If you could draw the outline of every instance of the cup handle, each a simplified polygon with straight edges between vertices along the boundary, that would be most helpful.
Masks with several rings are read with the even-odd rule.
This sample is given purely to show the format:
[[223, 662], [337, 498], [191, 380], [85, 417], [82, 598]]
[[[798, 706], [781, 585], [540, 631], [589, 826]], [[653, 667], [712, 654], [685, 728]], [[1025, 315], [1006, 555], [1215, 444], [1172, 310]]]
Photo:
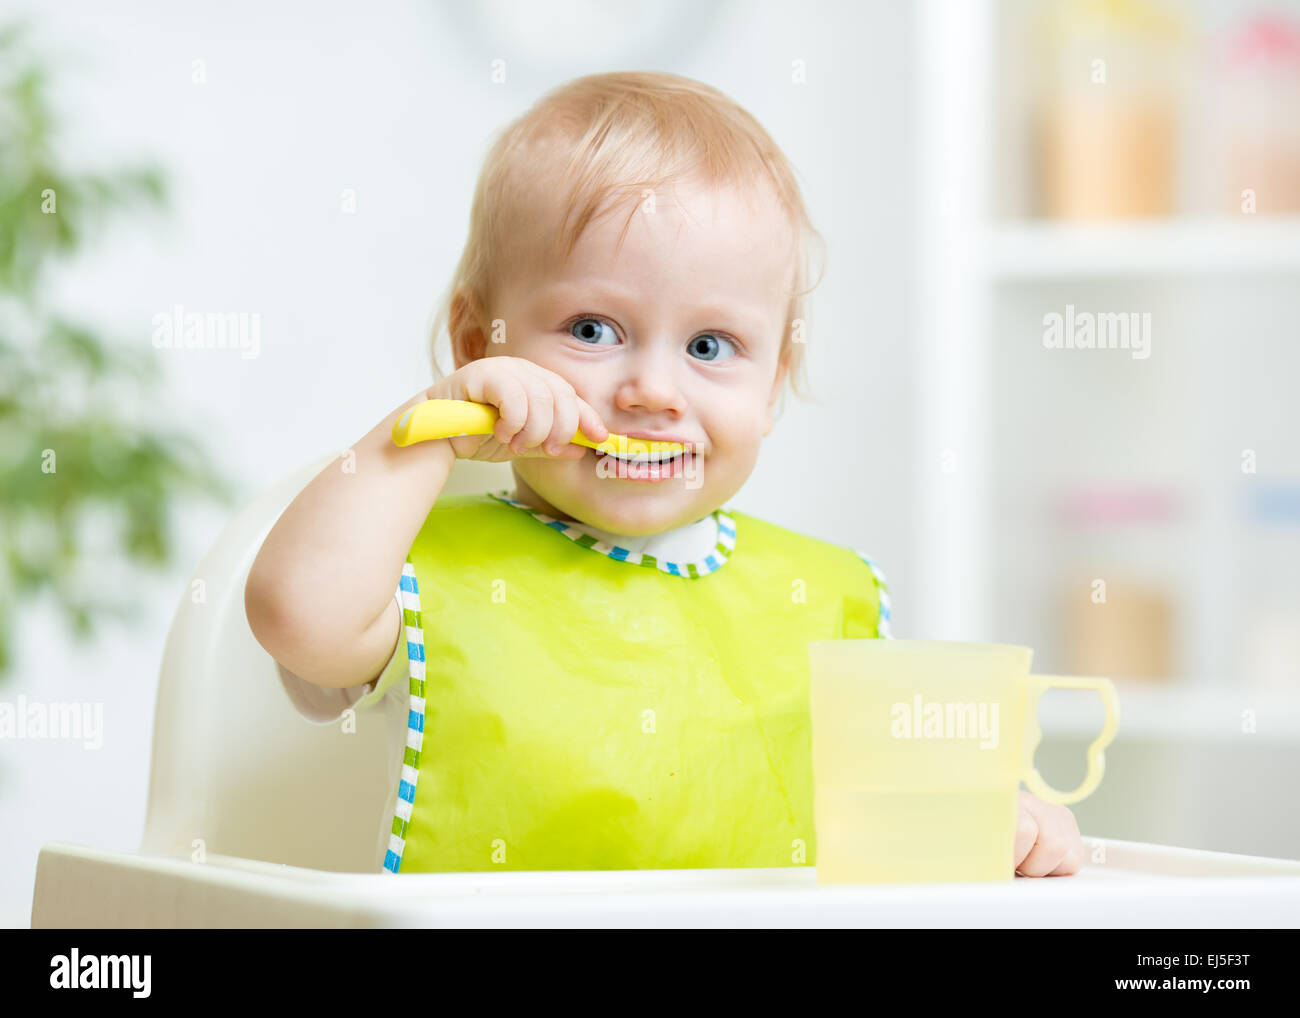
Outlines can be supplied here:
[[[1061, 676], [1029, 675], [1028, 679], [1031, 691], [1027, 722], [1028, 726], [1025, 743], [1024, 780], [1030, 791], [1045, 802], [1061, 805], [1073, 804], [1089, 796], [1099, 784], [1104, 774], [1104, 750], [1113, 740], [1118, 729], [1120, 710], [1117, 694], [1111, 681], [1105, 678], [1078, 678]], [[1071, 792], [1065, 793], [1053, 788], [1046, 783], [1032, 763], [1042, 735], [1037, 716], [1039, 701], [1043, 693], [1052, 688], [1071, 688], [1095, 690], [1101, 696], [1106, 712], [1106, 722], [1101, 732], [1087, 748], [1087, 772], [1081, 784]]]

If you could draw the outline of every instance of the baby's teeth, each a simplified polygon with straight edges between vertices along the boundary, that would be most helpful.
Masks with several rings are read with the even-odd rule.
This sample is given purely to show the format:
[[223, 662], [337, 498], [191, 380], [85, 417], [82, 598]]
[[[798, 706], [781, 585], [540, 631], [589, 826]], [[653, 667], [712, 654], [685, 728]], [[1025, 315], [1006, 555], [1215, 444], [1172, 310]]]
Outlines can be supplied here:
[[668, 462], [678, 454], [663, 454], [649, 453], [627, 454], [611, 453], [606, 454], [627, 462], [642, 463], [661, 463]]

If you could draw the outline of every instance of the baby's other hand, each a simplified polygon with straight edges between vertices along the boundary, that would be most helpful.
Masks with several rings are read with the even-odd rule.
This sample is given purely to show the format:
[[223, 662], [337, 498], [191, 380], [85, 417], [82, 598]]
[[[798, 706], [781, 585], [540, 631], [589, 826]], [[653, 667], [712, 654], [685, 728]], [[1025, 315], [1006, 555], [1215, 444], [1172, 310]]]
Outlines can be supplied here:
[[1068, 807], [1046, 803], [1022, 789], [1019, 793], [1019, 820], [1014, 846], [1014, 868], [1017, 876], [1061, 876], [1077, 873], [1083, 858], [1083, 843], [1074, 815]]

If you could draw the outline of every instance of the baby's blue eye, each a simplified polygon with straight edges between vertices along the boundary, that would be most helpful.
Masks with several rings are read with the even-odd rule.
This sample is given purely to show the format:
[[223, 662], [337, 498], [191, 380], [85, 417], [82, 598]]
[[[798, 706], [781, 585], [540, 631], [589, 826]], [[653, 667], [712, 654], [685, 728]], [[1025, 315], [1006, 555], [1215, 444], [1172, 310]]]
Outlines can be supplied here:
[[611, 326], [601, 320], [593, 318], [584, 318], [574, 323], [570, 330], [574, 337], [584, 342], [594, 345], [609, 345], [601, 343], [603, 330], [607, 340], [614, 343], [618, 342], [618, 336]]
[[[730, 340], [711, 334], [703, 334], [693, 338], [688, 345], [689, 350], [700, 359], [709, 361], [718, 360], [723, 360], [735, 355], [735, 346]], [[725, 349], [720, 345], [724, 343], [731, 348], [732, 352], [721, 356], [719, 351]]]

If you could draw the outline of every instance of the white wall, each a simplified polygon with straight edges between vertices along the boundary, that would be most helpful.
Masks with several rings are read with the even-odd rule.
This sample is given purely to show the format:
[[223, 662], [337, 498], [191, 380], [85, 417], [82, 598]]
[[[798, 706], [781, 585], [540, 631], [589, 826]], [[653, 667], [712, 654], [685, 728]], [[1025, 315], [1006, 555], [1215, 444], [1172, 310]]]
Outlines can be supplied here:
[[[430, 379], [426, 338], [434, 300], [458, 258], [478, 166], [492, 131], [563, 79], [602, 70], [652, 67], [701, 78], [735, 97], [765, 124], [802, 173], [812, 218], [827, 239], [830, 267], [815, 300], [809, 376], [823, 406], [790, 401], [737, 505], [760, 517], [869, 551], [891, 575], [897, 634], [909, 635], [911, 548], [910, 401], [905, 308], [910, 297], [910, 16], [908, 5], [841, 2], [714, 4], [709, 19], [683, 33], [652, 2], [648, 22], [618, 23], [603, 17], [528, 58], [517, 40], [528, 35], [448, 3], [336, 4], [234, 2], [178, 5], [151, 0], [115, 5], [69, 0], [54, 7], [25, 0], [42, 40], [69, 59], [61, 95], [69, 132], [60, 150], [70, 160], [107, 164], [151, 153], [166, 166], [173, 185], [173, 215], [124, 223], [52, 282], [64, 308], [151, 349], [151, 316], [178, 303], [191, 310], [257, 312], [262, 324], [260, 356], [245, 360], [233, 351], [155, 351], [169, 364], [169, 405], [152, 411], [198, 431], [242, 489], [241, 501], [322, 452], [342, 450]], [[27, 925], [37, 850], [52, 839], [134, 850], [143, 826], [157, 669], [174, 604], [193, 568], [231, 513], [196, 505], [179, 519], [177, 564], [160, 577], [124, 580], [143, 607], [141, 623], [83, 646], [65, 640], [48, 605], [32, 605], [22, 621], [18, 666], [0, 694], [7, 700], [102, 700], [106, 738], [99, 751], [53, 742], [0, 742], [0, 925]], [[869, 450], [847, 461], [829, 435], [851, 435]], [[356, 189], [357, 214], [341, 215], [338, 195]], [[793, 59], [807, 61], [808, 84], [791, 85]], [[495, 57], [508, 61], [504, 86], [488, 78]], [[194, 60], [204, 60], [206, 84], [191, 82]]]

